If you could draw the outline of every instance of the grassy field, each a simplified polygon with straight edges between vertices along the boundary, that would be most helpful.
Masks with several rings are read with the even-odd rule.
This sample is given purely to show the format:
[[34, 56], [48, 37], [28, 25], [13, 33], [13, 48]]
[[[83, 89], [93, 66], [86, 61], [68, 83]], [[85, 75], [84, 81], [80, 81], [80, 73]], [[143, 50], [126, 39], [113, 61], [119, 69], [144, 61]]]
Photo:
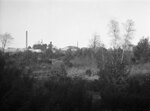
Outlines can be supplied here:
[[[90, 80], [94, 80], [99, 78], [97, 74], [98, 70], [98, 69], [93, 67], [89, 67], [85, 66], [86, 67], [79, 67], [81, 68], [77, 67], [68, 68], [67, 71], [69, 77], [80, 77], [84, 79]], [[92, 74], [91, 72], [91, 75], [87, 75], [86, 72], [87, 70], [91, 70]]]
[[[72, 78], [77, 77], [84, 79], [90, 80], [94, 80], [99, 78], [99, 75], [98, 77], [97, 72], [100, 70], [97, 67], [96, 62], [94, 60], [87, 58], [74, 58], [76, 59], [72, 59], [71, 61], [73, 65], [74, 66], [70, 67], [65, 66], [63, 62], [58, 60], [54, 61], [53, 64], [44, 63], [36, 64], [35, 65], [31, 67], [31, 69], [33, 72], [34, 76], [41, 79], [43, 78], [47, 78], [52, 76], [52, 72], [51, 74], [52, 69], [60, 71], [59, 70], [61, 69], [61, 65], [64, 65], [67, 75], [67, 76]], [[130, 73], [131, 75], [146, 74], [150, 73], [150, 63], [146, 63], [144, 64], [135, 64], [131, 66], [131, 71]], [[90, 70], [91, 74], [89, 75], [85, 72], [88, 70]]]
[[[99, 71], [96, 64], [95, 60], [87, 58], [88, 57], [84, 58], [77, 58], [77, 57], [73, 59], [72, 58], [71, 63], [74, 65], [71, 67], [69, 67], [65, 65], [63, 61], [59, 60], [53, 60], [52, 64], [46, 63], [38, 63], [34, 65], [30, 66], [30, 71], [31, 69], [33, 73], [35, 78], [41, 79], [46, 78], [53, 76], [52, 71], [57, 73], [62, 72], [59, 70], [62, 70], [62, 65], [65, 70], [67, 74], [67, 76], [72, 78], [77, 77], [84, 79], [90, 80], [94, 80], [100, 78], [97, 76], [97, 72]], [[87, 74], [87, 71], [90, 71], [90, 74]]]
[[146, 64], [142, 64], [132, 65], [130, 74], [132, 75], [139, 74], [146, 74], [150, 73], [150, 63], [144, 63]]
[[[67, 72], [69, 77], [80, 77], [84, 79], [90, 80], [94, 80], [100, 78], [97, 76], [97, 72], [99, 71], [97, 67], [96, 60], [92, 58], [86, 57], [75, 57], [75, 58], [71, 60], [71, 62], [73, 65], [73, 67], [69, 68], [67, 68]], [[91, 72], [89, 73], [91, 74], [87, 74], [87, 71]]]

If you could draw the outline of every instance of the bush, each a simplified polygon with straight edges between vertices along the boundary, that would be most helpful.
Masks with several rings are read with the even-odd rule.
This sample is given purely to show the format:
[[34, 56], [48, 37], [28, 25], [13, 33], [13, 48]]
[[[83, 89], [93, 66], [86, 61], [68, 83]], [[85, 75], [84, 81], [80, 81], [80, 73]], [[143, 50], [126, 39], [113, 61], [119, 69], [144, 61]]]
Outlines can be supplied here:
[[124, 108], [123, 104], [120, 103], [123, 102], [124, 99], [121, 97], [125, 97], [127, 93], [127, 85], [128, 87], [127, 81], [129, 73], [129, 71], [127, 69], [128, 62], [127, 64], [126, 59], [125, 57], [122, 62], [121, 59], [122, 51], [120, 49], [116, 49], [109, 52], [108, 60], [109, 58], [109, 60], [105, 66], [105, 68], [99, 72], [100, 78], [99, 82], [100, 86], [100, 92], [102, 99], [101, 103], [101, 108], [108, 109], [116, 110], [121, 108], [122, 109]]
[[85, 73], [87, 74], [85, 75], [91, 76], [92, 72], [90, 69], [87, 69]]
[[33, 104], [30, 106], [34, 109], [31, 110], [34, 110], [38, 111], [40, 105], [41, 110], [46, 110], [44, 109], [55, 111], [74, 111], [74, 110], [78, 111], [82, 111], [84, 110], [89, 111], [90, 109], [90, 99], [86, 93], [85, 84], [85, 82], [81, 80], [72, 80], [68, 78], [63, 78], [58, 81], [52, 80], [46, 82], [42, 88], [43, 89], [39, 89], [41, 92], [41, 90], [45, 90], [45, 93], [39, 93], [37, 94], [36, 101], [33, 101]]
[[149, 61], [150, 60], [149, 56], [150, 54], [150, 50], [149, 39], [148, 38], [144, 38], [140, 40], [138, 44], [134, 49], [133, 51], [134, 55], [134, 57], [136, 60], [137, 61], [141, 63], [145, 63]]
[[[105, 66], [105, 68], [99, 72], [100, 77], [99, 80], [92, 81], [88, 81], [77, 78], [73, 79], [67, 77], [65, 68], [62, 64], [58, 69], [58, 67], [52, 68], [52, 74], [57, 75], [52, 77], [45, 81], [41, 80], [36, 80], [31, 78], [32, 72], [26, 75], [23, 69], [20, 68], [14, 63], [10, 65], [8, 63], [9, 59], [12, 59], [8, 56], [6, 57], [4, 53], [0, 53], [0, 110], [5, 111], [17, 111], [15, 110], [22, 111], [51, 111], [49, 110], [56, 111], [81, 111], [85, 110], [88, 111], [111, 110], [121, 110], [125, 111], [129, 110], [133, 111], [134, 110], [150, 110], [150, 74], [144, 75], [129, 76], [129, 72], [127, 68], [128, 64], [125, 60], [125, 58], [123, 62], [120, 61], [120, 55], [119, 51], [116, 52], [111, 52], [110, 55], [109, 60]], [[87, 73], [90, 73], [90, 70], [87, 70]]]
[[1, 69], [0, 70], [1, 74], [0, 72], [0, 110], [5, 111], [15, 111], [23, 108], [26, 107], [26, 103], [31, 100], [32, 94], [32, 92], [33, 80], [27, 76], [23, 74], [23, 70], [20, 69], [14, 65], [11, 67], [7, 66], [6, 61], [5, 63], [5, 58], [4, 56], [0, 56]]
[[52, 67], [51, 72], [52, 77], [56, 77], [57, 78], [62, 77], [66, 77], [67, 73], [64, 65], [62, 63], [60, 66], [56, 66]]
[[128, 62], [125, 61], [121, 62], [120, 62], [119, 58], [115, 58], [116, 57], [117, 57], [115, 53], [115, 57], [112, 55], [111, 55], [114, 59], [109, 59], [112, 61], [107, 64], [107, 68], [105, 65], [105, 69], [100, 71], [100, 75], [99, 84], [100, 91], [99, 92], [101, 96], [102, 97], [100, 106], [101, 109], [120, 110], [132, 110], [130, 111], [137, 110], [148, 110], [150, 109], [149, 105], [150, 99], [150, 74], [146, 75], [141, 75], [143, 74], [133, 76], [129, 76], [130, 71], [129, 69]]
[[[25, 75], [23, 70], [19, 68], [14, 65], [11, 67], [7, 66], [5, 62], [5, 56], [2, 54], [0, 54], [0, 72], [1, 70], [0, 77], [0, 110], [5, 111], [17, 111], [15, 110], [22, 111], [50, 111], [48, 110], [57, 111], [72, 111], [74, 110], [79, 111], [86, 110], [90, 110], [91, 100], [91, 99], [86, 93], [85, 81], [77, 79], [75, 80], [70, 79], [64, 76], [56, 77], [60, 79], [56, 79], [52, 78], [47, 81], [40, 81], [32, 79], [29, 75]], [[63, 72], [63, 66], [60, 68], [62, 68], [61, 72]]]

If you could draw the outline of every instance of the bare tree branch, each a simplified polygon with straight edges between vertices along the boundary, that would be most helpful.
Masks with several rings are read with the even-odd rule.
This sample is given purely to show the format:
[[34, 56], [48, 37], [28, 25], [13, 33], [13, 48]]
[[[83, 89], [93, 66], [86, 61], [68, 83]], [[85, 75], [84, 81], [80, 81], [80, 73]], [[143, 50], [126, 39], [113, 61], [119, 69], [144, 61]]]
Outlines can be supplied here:
[[13, 39], [14, 38], [10, 35], [12, 34], [6, 33], [1, 35], [0, 34], [0, 39], [2, 50], [4, 51], [7, 45], [10, 44], [10, 43]]
[[90, 45], [89, 45], [93, 50], [97, 50], [95, 49], [104, 45], [101, 43], [99, 35], [95, 34], [94, 36], [90, 41]]
[[133, 33], [135, 32], [134, 25], [134, 21], [132, 20], [127, 20], [126, 24], [124, 24], [125, 34], [124, 33], [123, 46], [122, 44], [123, 51], [122, 55], [121, 62], [123, 62], [124, 56], [124, 52], [125, 50], [129, 50], [131, 43], [131, 41], [133, 37]]
[[120, 35], [119, 24], [117, 21], [113, 20], [111, 20], [109, 25], [110, 29], [110, 32], [109, 32], [112, 37], [113, 37], [112, 42], [112, 44], [114, 48], [118, 48], [119, 44], [118, 43], [120, 39]]
[[123, 45], [123, 49], [126, 50], [130, 49], [129, 48], [129, 45], [131, 45], [131, 41], [133, 37], [133, 33], [135, 32], [134, 25], [134, 21], [132, 20], [127, 20], [126, 24], [124, 24], [125, 34], [124, 33], [124, 38], [123, 43], [124, 41]]

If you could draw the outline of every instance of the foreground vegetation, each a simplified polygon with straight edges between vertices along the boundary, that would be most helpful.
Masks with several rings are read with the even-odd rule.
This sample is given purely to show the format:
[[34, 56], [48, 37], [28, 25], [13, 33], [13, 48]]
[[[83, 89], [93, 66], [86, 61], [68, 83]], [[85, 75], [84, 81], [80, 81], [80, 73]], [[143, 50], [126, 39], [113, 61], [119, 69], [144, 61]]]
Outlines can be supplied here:
[[[31, 52], [27, 52], [19, 53], [16, 55], [11, 55], [4, 53], [0, 53], [0, 97], [0, 109], [3, 111], [51, 111], [80, 111], [87, 110], [85, 111], [114, 110], [119, 110], [123, 111], [132, 110], [130, 111], [137, 110], [150, 110], [150, 74], [146, 74], [142, 75], [141, 74], [135, 75], [130, 75], [130, 71], [128, 67], [130, 65], [128, 61], [128, 57], [124, 56], [123, 62], [120, 58], [122, 52], [121, 48], [116, 50], [105, 50], [105, 59], [102, 65], [101, 62], [97, 62], [99, 71], [97, 73], [100, 78], [93, 81], [85, 80], [79, 77], [70, 78], [65, 70], [65, 67], [69, 67], [71, 66], [67, 66], [69, 61], [66, 62], [65, 66], [61, 66], [61, 69], [56, 68], [52, 68], [50, 72], [52, 75], [45, 80], [38, 79], [34, 77], [33, 70], [32, 68], [27, 70], [27, 66], [33, 66], [38, 63], [40, 64], [36, 58], [38, 55]], [[97, 61], [101, 59], [100, 56], [96, 56], [101, 53], [101, 48], [97, 53], [93, 52], [93, 53], [97, 54], [94, 56]], [[79, 55], [74, 56], [77, 57], [84, 55]], [[90, 73], [89, 69], [86, 73]], [[42, 60], [42, 64], [44, 63]], [[77, 63], [74, 67], [76, 67]]]
[[85, 111], [139, 111], [150, 111], [150, 73], [149, 69], [150, 55], [150, 46], [148, 38], [142, 38], [136, 46], [131, 47], [131, 38], [134, 31], [134, 23], [132, 20], [128, 20], [125, 26], [124, 42], [121, 47], [118, 45], [120, 33], [119, 33], [118, 22], [112, 20], [110, 26], [110, 31], [113, 38], [113, 48], [107, 49], [101, 44], [96, 36], [93, 38], [89, 48], [81, 49], [77, 47], [75, 52], [69, 49], [65, 52], [53, 47], [52, 41], [49, 45], [45, 44], [37, 44], [33, 45], [33, 49], [40, 49], [42, 53], [38, 53], [30, 51], [31, 46], [25, 52], [9, 53], [4, 53], [5, 46], [0, 54], [0, 110], [3, 111]]

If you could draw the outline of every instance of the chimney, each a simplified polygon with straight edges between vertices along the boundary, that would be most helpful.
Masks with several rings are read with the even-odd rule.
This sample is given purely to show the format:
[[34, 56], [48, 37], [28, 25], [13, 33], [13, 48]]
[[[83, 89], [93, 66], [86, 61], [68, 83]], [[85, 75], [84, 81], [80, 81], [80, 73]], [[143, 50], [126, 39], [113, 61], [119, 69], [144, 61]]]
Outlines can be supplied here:
[[28, 31], [26, 31], [26, 50], [28, 47]]

